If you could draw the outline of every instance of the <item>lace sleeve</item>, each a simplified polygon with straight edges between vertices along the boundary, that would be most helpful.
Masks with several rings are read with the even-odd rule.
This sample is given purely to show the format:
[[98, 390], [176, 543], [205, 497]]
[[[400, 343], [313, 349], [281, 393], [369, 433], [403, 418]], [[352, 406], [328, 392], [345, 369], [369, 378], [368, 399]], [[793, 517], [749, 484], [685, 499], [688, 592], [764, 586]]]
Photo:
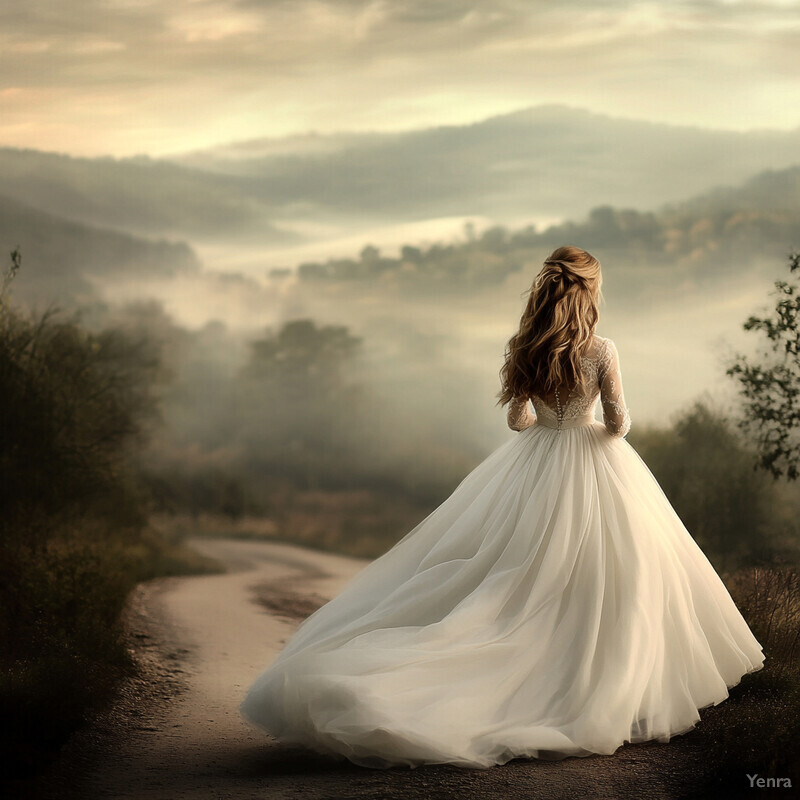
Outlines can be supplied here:
[[607, 431], [613, 436], [621, 438], [625, 437], [631, 428], [631, 418], [624, 398], [618, 352], [614, 342], [610, 339], [605, 339], [598, 366], [598, 380], [600, 385], [604, 422]]
[[528, 398], [519, 398], [514, 398], [508, 403], [507, 420], [509, 428], [516, 431], [520, 431], [532, 425], [537, 421]]

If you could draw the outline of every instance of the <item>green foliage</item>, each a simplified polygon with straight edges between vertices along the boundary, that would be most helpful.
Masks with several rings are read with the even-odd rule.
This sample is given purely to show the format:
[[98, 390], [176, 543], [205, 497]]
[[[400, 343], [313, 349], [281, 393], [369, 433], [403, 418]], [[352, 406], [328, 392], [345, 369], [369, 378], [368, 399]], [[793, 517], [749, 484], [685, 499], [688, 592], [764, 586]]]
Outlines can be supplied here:
[[800, 351], [800, 252], [789, 255], [790, 280], [777, 280], [775, 284], [777, 298], [773, 316], [762, 318], [751, 316], [744, 324], [745, 330], [761, 331], [766, 335], [771, 353], [759, 362], [751, 362], [746, 356], [738, 355], [726, 373], [738, 379], [740, 392], [745, 401], [744, 414], [741, 424], [744, 429], [755, 436], [758, 448], [758, 466], [777, 478], [785, 475], [791, 480], [798, 479], [800, 459]]
[[[361, 341], [344, 326], [334, 325], [317, 326], [311, 319], [299, 319], [285, 323], [279, 330], [251, 343], [250, 358], [241, 370], [239, 385], [241, 414], [239, 434], [247, 452], [246, 458], [263, 469], [293, 478], [303, 489], [338, 483], [340, 487], [357, 477], [357, 445], [352, 432], [357, 430], [363, 390], [354, 377]], [[351, 465], [350, 469], [342, 469], [342, 463]]]
[[769, 559], [776, 544], [777, 532], [784, 529], [777, 503], [777, 489], [766, 476], [753, 471], [753, 454], [739, 435], [734, 424], [706, 401], [700, 400], [680, 415], [671, 428], [632, 431], [628, 438], [642, 456], [690, 533], [718, 568], [733, 568], [742, 564]]
[[318, 327], [311, 319], [297, 319], [285, 323], [277, 333], [251, 342], [251, 359], [244, 369], [245, 375], [257, 378], [267, 377], [282, 382], [295, 380], [300, 391], [335, 389], [339, 384], [342, 365], [357, 352], [362, 340], [350, 334], [346, 326], [328, 325]]
[[[6, 308], [0, 332], [0, 387], [4, 400], [4, 424], [0, 430], [0, 469], [5, 478], [0, 486], [0, 500], [6, 523], [13, 529], [18, 522], [31, 519], [31, 512], [44, 521], [54, 514], [82, 513], [88, 507], [111, 518], [130, 526], [139, 526], [144, 522], [135, 490], [124, 474], [123, 465], [130, 449], [142, 440], [147, 424], [157, 419], [157, 409], [151, 389], [151, 379], [158, 367], [158, 356], [147, 339], [134, 341], [119, 331], [109, 330], [96, 334], [85, 331], [75, 319], [58, 319], [54, 309], [47, 310], [39, 320], [25, 319]], [[32, 527], [26, 535], [37, 535]], [[40, 535], [48, 536], [46, 525]]]
[[[0, 428], [0, 507], [3, 511], [0, 538], [0, 766], [3, 776], [36, 772], [93, 707], [105, 703], [119, 680], [132, 666], [121, 637], [120, 614], [130, 589], [141, 579], [187, 569], [179, 543], [163, 540], [147, 524], [148, 499], [133, 465], [133, 458], [159, 414], [152, 381], [159, 374], [160, 354], [153, 343], [112, 328], [91, 334], [74, 319], [58, 318], [57, 310], [49, 309], [39, 317], [24, 317], [9, 303], [8, 288], [22, 261], [16, 249], [0, 295], [0, 392], [3, 398], [3, 424]], [[191, 568], [209, 569], [194, 561]]]

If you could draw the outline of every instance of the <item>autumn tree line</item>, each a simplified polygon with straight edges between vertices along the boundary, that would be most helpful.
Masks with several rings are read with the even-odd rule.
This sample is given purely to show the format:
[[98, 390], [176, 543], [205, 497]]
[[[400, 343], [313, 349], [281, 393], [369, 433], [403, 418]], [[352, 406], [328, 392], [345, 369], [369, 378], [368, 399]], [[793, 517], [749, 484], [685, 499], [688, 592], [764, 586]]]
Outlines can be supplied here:
[[[452, 295], [502, 283], [509, 275], [523, 270], [527, 265], [540, 263], [541, 252], [550, 252], [566, 241], [580, 241], [589, 252], [603, 252], [611, 273], [620, 275], [615, 284], [618, 296], [631, 296], [653, 282], [671, 282], [684, 277], [702, 283], [779, 260], [784, 255], [782, 243], [797, 237], [797, 220], [788, 203], [771, 205], [768, 199], [758, 208], [732, 197], [716, 202], [711, 199], [693, 201], [651, 212], [603, 205], [592, 209], [584, 222], [568, 221], [539, 228], [533, 223], [517, 230], [496, 224], [478, 233], [472, 223], [464, 225], [464, 240], [450, 243], [437, 242], [424, 247], [404, 245], [396, 256], [384, 255], [376, 245], [365, 245], [357, 258], [340, 257], [302, 263], [296, 271], [300, 280], [309, 283], [380, 283], [411, 296], [432, 293]], [[275, 268], [269, 274], [278, 282], [292, 274], [294, 270]], [[776, 187], [775, 197], [785, 197], [791, 188], [783, 185]], [[798, 181], [796, 174], [781, 176], [784, 181]]]

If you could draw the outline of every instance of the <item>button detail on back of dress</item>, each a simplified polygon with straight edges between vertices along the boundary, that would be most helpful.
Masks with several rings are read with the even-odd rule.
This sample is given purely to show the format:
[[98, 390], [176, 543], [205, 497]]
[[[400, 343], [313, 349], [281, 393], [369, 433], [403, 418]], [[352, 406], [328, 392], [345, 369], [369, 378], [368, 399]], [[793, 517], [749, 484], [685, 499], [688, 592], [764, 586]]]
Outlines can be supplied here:
[[563, 430], [563, 410], [560, 403], [558, 388], [555, 392], [555, 396], [557, 407], [557, 423], [558, 421], [557, 429], [560, 434]]
[[536, 415], [536, 423], [548, 427], [554, 428], [560, 432], [567, 428], [579, 427], [593, 424], [595, 420], [595, 410], [598, 398], [602, 404], [604, 424], [608, 433], [616, 437], [624, 437], [630, 429], [631, 419], [623, 396], [621, 374], [618, 355], [613, 340], [595, 335], [594, 343], [588, 354], [580, 358], [585, 380], [585, 391], [576, 393], [574, 389], [568, 393], [566, 400], [562, 402], [560, 391], [555, 391], [555, 409], [539, 395], [532, 395], [531, 399]]

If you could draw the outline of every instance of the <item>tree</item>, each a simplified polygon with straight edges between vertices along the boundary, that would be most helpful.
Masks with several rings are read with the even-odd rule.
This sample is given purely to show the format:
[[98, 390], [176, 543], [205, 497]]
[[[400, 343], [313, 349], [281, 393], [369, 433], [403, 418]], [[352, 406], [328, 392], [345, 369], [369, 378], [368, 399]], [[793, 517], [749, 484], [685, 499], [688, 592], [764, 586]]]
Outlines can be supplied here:
[[682, 411], [670, 428], [653, 428], [636, 431], [635, 446], [647, 463], [685, 526], [718, 569], [728, 570], [771, 558], [780, 528], [777, 506], [778, 486], [764, 473], [753, 474], [753, 453], [738, 433], [735, 425], [706, 396]]
[[241, 426], [240, 435], [248, 453], [258, 463], [281, 473], [307, 488], [336, 485], [347, 479], [362, 428], [359, 419], [363, 407], [364, 391], [358, 376], [362, 340], [343, 325], [317, 325], [311, 318], [286, 321], [277, 332], [269, 331], [263, 338], [250, 342], [250, 357], [240, 373], [238, 421]]
[[745, 356], [738, 353], [726, 373], [738, 380], [740, 393], [745, 399], [745, 415], [739, 424], [745, 431], [754, 432], [758, 450], [757, 468], [765, 469], [776, 479], [784, 475], [791, 480], [797, 479], [800, 459], [800, 438], [797, 434], [800, 427], [800, 251], [789, 254], [789, 280], [778, 280], [774, 282], [776, 299], [774, 315], [763, 318], [750, 316], [743, 326], [745, 330], [760, 330], [767, 336], [769, 352], [761, 361], [752, 362]]
[[338, 389], [343, 366], [360, 350], [361, 338], [352, 335], [345, 325], [328, 325], [318, 326], [311, 318], [288, 320], [276, 334], [270, 332], [263, 338], [251, 342], [250, 358], [243, 371], [254, 377], [268, 377], [279, 381], [284, 388], [289, 388], [289, 384], [299, 384], [301, 391], [308, 394]]

